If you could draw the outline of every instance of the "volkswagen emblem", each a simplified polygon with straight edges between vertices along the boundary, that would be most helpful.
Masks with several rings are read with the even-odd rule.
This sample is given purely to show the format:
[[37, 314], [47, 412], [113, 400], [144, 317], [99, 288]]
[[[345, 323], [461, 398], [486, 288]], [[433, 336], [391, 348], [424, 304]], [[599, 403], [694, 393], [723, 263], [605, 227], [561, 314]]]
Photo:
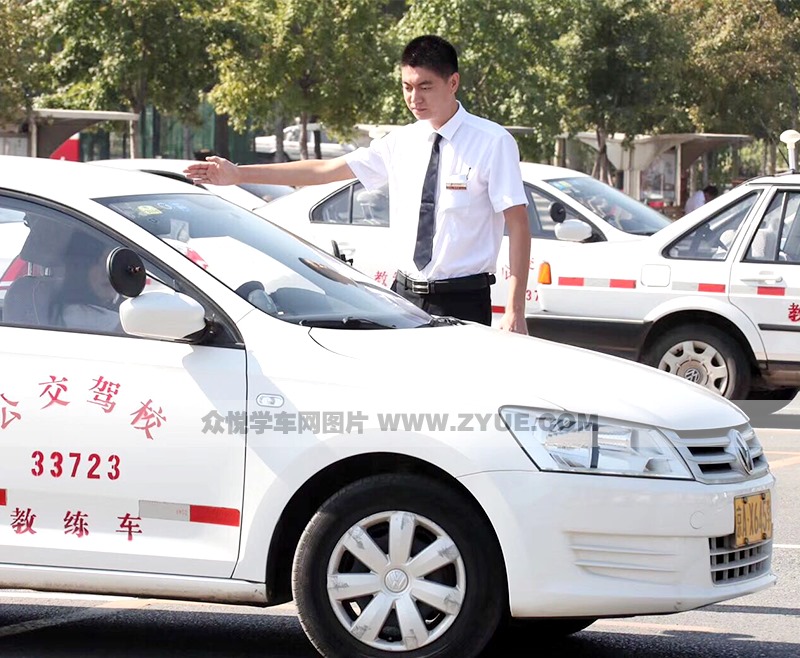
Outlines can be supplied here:
[[701, 376], [699, 370], [696, 368], [690, 368], [685, 371], [684, 378], [687, 380], [696, 383], [700, 382]]
[[743, 468], [746, 474], [750, 474], [754, 468], [754, 461], [748, 444], [740, 432], [736, 430], [729, 431], [730, 445], [740, 464]]

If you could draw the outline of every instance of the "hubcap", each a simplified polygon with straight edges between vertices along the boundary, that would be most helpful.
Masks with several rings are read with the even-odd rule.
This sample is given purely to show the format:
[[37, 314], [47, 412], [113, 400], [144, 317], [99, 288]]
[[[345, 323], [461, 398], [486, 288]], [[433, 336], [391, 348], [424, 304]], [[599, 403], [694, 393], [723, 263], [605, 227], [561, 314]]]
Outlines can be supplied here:
[[460, 612], [466, 588], [466, 569], [461, 554], [453, 541], [442, 528], [427, 518], [404, 511], [387, 511], [366, 517], [350, 528], [338, 541], [329, 560], [327, 574], [328, 599], [338, 620], [350, 634], [368, 646], [385, 651], [408, 651], [428, 645], [444, 634], [453, 623]]
[[727, 389], [730, 375], [726, 362], [721, 353], [713, 346], [705, 342], [694, 340], [685, 340], [672, 346], [662, 357], [658, 365], [659, 369], [673, 374], [701, 385], [720, 394], [724, 394]]

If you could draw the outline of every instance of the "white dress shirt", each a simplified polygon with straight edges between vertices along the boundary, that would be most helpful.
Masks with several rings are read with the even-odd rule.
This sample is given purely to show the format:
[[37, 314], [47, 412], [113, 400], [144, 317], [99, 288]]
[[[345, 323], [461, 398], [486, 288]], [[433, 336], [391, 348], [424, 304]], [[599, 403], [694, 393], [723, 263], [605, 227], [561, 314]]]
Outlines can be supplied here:
[[705, 204], [705, 194], [702, 190], [698, 190], [691, 196], [689, 198], [686, 203], [684, 212], [686, 214], [700, 207]]
[[383, 137], [346, 155], [347, 164], [367, 189], [375, 189], [388, 182], [392, 241], [399, 269], [413, 279], [433, 281], [495, 271], [497, 258], [503, 235], [504, 220], [503, 211], [511, 206], [527, 204], [519, 164], [519, 151], [514, 137], [500, 125], [469, 113], [459, 104], [456, 114], [437, 131], [441, 134], [439, 173], [436, 200], [436, 224], [431, 261], [420, 272], [413, 262], [423, 184], [435, 132], [428, 120], [419, 121], [394, 130]]

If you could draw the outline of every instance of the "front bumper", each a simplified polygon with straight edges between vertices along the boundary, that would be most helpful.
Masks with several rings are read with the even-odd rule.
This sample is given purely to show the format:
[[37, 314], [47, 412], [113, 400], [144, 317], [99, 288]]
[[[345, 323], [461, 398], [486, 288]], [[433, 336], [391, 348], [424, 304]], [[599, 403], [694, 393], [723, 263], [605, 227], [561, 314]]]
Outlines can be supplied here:
[[692, 482], [560, 473], [492, 472], [466, 476], [460, 479], [482, 504], [496, 530], [504, 555], [513, 617], [596, 617], [675, 613], [752, 593], [775, 583], [771, 567], [772, 539], [735, 551], [731, 536], [734, 532], [734, 498], [773, 489], [774, 478], [770, 475], [737, 484], [709, 485]]

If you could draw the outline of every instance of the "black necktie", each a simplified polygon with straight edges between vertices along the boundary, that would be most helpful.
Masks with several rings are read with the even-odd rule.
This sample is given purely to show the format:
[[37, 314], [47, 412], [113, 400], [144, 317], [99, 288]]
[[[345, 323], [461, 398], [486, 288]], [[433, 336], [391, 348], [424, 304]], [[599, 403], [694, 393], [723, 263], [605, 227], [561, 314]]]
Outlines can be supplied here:
[[420, 271], [429, 263], [432, 257], [433, 245], [433, 238], [435, 226], [435, 202], [438, 177], [439, 151], [440, 134], [436, 133], [427, 170], [425, 176], [422, 192], [418, 229], [414, 255], [414, 263]]

